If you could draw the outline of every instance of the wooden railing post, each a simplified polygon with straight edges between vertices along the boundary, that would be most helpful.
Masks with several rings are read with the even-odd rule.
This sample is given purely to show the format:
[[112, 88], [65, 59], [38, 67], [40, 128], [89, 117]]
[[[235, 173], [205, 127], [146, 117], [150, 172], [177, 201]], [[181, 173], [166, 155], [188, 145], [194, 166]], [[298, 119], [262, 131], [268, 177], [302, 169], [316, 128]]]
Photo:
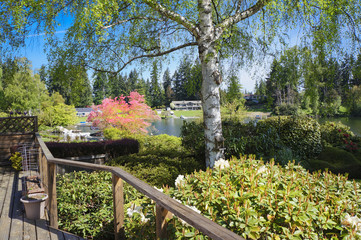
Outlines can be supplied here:
[[58, 218], [57, 203], [56, 184], [56, 164], [52, 163], [48, 163], [48, 185], [49, 205], [49, 215], [50, 226], [57, 229], [58, 227]]
[[157, 239], [168, 239], [167, 232], [166, 233], [167, 227], [168, 226], [167, 219], [173, 218], [172, 217], [173, 214], [166, 209], [156, 204], [156, 231]]
[[112, 176], [113, 196], [113, 202], [114, 218], [114, 222], [115, 240], [125, 239], [124, 226], [124, 204], [123, 185], [123, 180], [114, 174]]

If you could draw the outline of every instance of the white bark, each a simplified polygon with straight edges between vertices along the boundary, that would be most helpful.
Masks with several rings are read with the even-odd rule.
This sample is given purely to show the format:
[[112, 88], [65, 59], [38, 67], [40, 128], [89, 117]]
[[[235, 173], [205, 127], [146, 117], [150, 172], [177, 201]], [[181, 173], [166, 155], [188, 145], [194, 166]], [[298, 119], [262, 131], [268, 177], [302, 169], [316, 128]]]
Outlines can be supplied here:
[[218, 69], [217, 52], [215, 48], [215, 43], [216, 35], [214, 26], [212, 22], [212, 15], [211, 0], [198, 1], [199, 2], [200, 15], [199, 38], [197, 38], [199, 54], [202, 67], [202, 75], [203, 79], [201, 92], [204, 122], [205, 142], [206, 147], [205, 152], [206, 166], [212, 168], [217, 160], [223, 156], [219, 148], [223, 146], [222, 126], [221, 123], [219, 86], [221, 79], [221, 77]]

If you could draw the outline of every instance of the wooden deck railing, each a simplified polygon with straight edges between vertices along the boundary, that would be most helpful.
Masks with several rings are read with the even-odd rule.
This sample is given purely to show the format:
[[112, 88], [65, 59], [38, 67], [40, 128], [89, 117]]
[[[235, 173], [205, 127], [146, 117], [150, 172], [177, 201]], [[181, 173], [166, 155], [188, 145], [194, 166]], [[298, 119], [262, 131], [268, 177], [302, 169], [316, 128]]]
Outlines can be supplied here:
[[183, 205], [149, 185], [123, 170], [117, 167], [113, 167], [55, 158], [53, 156], [44, 143], [38, 133], [35, 133], [35, 141], [40, 145], [39, 158], [40, 171], [45, 188], [49, 196], [48, 202], [50, 225], [55, 228], [58, 228], [58, 221], [56, 189], [56, 165], [59, 164], [95, 170], [107, 171], [112, 173], [114, 222], [115, 232], [115, 239], [120, 239], [124, 234], [124, 214], [123, 181], [127, 181], [126, 182], [151, 199], [156, 202], [156, 229], [157, 239], [167, 239], [166, 233], [167, 225], [167, 219], [174, 215], [182, 219], [204, 234], [215, 240], [240, 240], [244, 238], [223, 227]]

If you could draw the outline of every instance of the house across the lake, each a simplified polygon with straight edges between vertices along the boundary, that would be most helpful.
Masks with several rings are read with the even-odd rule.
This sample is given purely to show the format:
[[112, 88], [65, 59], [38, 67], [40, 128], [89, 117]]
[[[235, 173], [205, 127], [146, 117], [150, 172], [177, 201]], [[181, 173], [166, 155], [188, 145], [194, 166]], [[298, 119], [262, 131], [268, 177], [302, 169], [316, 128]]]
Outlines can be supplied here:
[[201, 110], [201, 101], [196, 100], [192, 101], [187, 101], [183, 100], [185, 101], [172, 101], [172, 102], [174, 105], [175, 110]]
[[76, 115], [79, 117], [84, 117], [89, 115], [92, 110], [92, 108], [75, 108], [77, 113]]

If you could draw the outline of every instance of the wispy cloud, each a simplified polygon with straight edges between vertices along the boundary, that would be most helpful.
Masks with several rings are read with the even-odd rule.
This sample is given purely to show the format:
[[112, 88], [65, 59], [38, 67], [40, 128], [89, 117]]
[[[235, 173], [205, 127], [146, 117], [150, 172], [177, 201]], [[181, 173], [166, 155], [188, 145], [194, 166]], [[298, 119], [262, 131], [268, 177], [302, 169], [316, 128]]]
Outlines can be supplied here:
[[[44, 33], [41, 33], [37, 34], [31, 34], [26, 36], [27, 38], [34, 37], [44, 36], [46, 34]], [[60, 30], [62, 31], [57, 31], [53, 33], [55, 34], [61, 34], [66, 32], [66, 30]]]

